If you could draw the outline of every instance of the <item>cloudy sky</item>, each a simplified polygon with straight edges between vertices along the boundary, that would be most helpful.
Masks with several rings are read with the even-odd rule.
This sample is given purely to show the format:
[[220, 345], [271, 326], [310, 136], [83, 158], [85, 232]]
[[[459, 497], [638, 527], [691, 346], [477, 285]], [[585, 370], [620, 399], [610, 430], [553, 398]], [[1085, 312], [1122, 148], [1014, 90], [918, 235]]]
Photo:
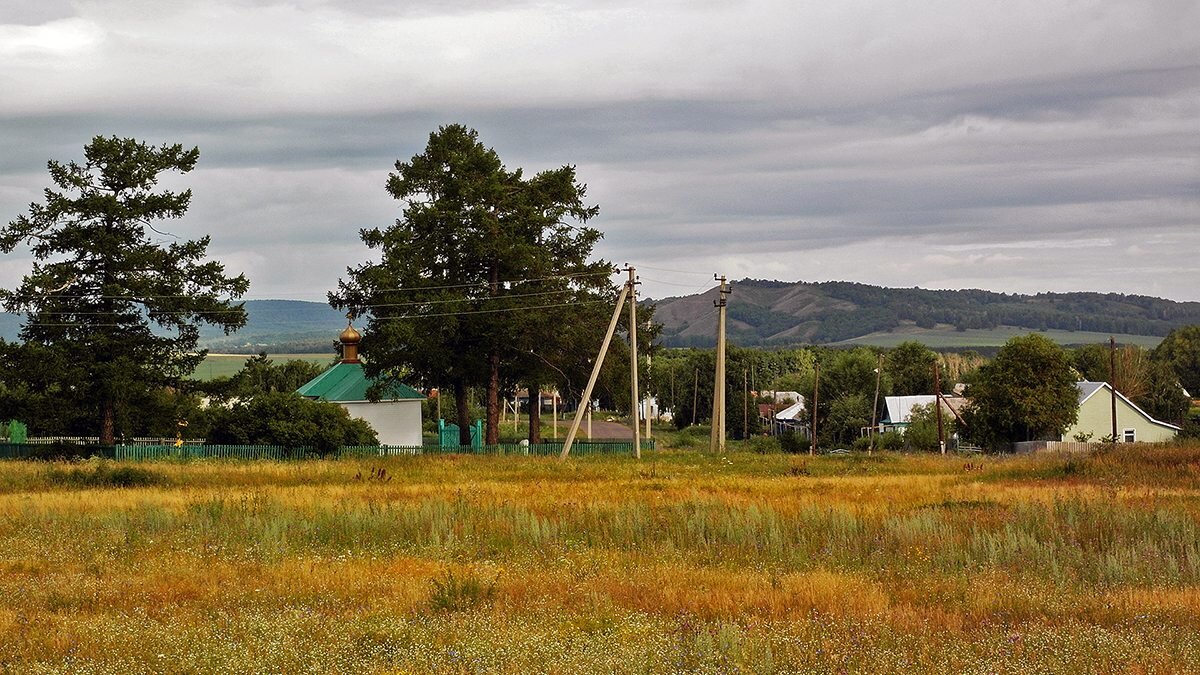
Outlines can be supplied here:
[[[839, 0], [546, 1], [218, 0], [0, 1], [0, 222], [21, 214], [47, 184], [46, 159], [80, 159], [82, 146], [97, 133], [200, 146], [200, 168], [177, 182], [195, 190], [191, 213], [170, 229], [181, 236], [212, 235], [211, 253], [252, 279], [251, 297], [321, 300], [348, 266], [368, 259], [356, 231], [393, 222], [400, 209], [382, 187], [395, 161], [419, 153], [436, 126], [457, 121], [477, 129], [509, 166], [534, 171], [574, 163], [602, 213], [593, 223], [606, 234], [598, 253], [617, 263], [635, 263], [651, 298], [705, 289], [712, 275], [1022, 292], [1082, 290], [1138, 293], [1200, 302], [1200, 4], [1194, 0]], [[0, 284], [11, 285], [29, 268], [27, 255], [0, 258]]]

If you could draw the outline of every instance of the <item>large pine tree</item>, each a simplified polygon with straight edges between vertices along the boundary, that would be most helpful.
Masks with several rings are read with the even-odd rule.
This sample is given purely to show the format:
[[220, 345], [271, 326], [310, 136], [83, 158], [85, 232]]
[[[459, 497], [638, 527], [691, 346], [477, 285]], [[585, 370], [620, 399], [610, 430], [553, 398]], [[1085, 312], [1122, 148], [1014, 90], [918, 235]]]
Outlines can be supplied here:
[[382, 259], [353, 268], [329, 301], [335, 306], [370, 318], [362, 344], [368, 375], [404, 374], [430, 386], [454, 390], [463, 444], [469, 444], [467, 392], [472, 386], [485, 389], [488, 444], [498, 442], [499, 391], [527, 382], [533, 390], [565, 366], [549, 363], [563, 353], [595, 350], [601, 338], [577, 342], [579, 330], [602, 334], [605, 326], [586, 312], [594, 301], [612, 301], [611, 265], [589, 259], [600, 233], [584, 225], [598, 210], [584, 203], [585, 187], [576, 181], [573, 167], [566, 166], [525, 179], [520, 169], [508, 171], [495, 151], [481, 144], [475, 131], [455, 123], [433, 132], [423, 153], [397, 165], [386, 186], [393, 197], [404, 203], [403, 214], [392, 227], [362, 231], [364, 244], [379, 251]]
[[68, 355], [72, 368], [62, 373], [61, 391], [71, 393], [94, 417], [101, 444], [114, 443], [118, 413], [125, 403], [150, 390], [173, 385], [192, 372], [205, 355], [197, 349], [201, 323], [218, 325], [228, 333], [244, 325], [247, 318], [242, 304], [232, 302], [246, 292], [250, 283], [244, 276], [228, 277], [221, 263], [207, 259], [208, 236], [188, 241], [167, 232], [160, 221], [183, 217], [188, 207], [192, 191], [155, 190], [163, 172], [188, 173], [195, 167], [200, 151], [176, 145], [150, 146], [137, 140], [97, 136], [84, 148], [84, 163], [50, 161], [47, 166], [55, 187], [44, 190], [44, 202], [31, 204], [28, 212], [0, 229], [0, 250], [9, 253], [26, 242], [36, 262], [17, 289], [0, 292], [6, 310], [27, 315], [20, 339]]

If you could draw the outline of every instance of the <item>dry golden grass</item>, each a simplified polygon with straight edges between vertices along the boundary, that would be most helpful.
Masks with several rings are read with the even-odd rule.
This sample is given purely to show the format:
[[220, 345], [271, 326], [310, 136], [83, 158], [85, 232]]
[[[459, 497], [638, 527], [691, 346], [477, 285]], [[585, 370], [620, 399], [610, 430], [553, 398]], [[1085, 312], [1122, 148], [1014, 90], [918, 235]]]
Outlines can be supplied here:
[[628, 458], [399, 457], [378, 461], [145, 463], [122, 479], [145, 487], [102, 487], [86, 480], [95, 465], [69, 467], [17, 462], [0, 465], [0, 671], [58, 672], [1187, 672], [1200, 660], [1200, 447], [1132, 448], [1085, 457], [945, 458], [938, 456], [809, 457], [661, 452], [638, 463]]

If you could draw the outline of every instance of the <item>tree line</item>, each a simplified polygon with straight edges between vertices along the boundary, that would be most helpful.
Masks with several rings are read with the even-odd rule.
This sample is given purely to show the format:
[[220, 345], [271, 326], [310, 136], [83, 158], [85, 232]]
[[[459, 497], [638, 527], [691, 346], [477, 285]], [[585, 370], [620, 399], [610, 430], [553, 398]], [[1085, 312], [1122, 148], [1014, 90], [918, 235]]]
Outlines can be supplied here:
[[[617, 293], [613, 264], [592, 255], [601, 233], [586, 223], [598, 214], [570, 165], [528, 176], [520, 169], [509, 169], [473, 130], [455, 123], [433, 131], [423, 152], [396, 164], [385, 187], [400, 204], [400, 216], [389, 227], [361, 229], [360, 236], [373, 259], [350, 269], [328, 301], [367, 328], [360, 349], [380, 392], [392, 381], [451, 392], [464, 444], [469, 443], [470, 393], [483, 391], [487, 444], [497, 443], [501, 396], [525, 386], [535, 393], [550, 385], [572, 397], [583, 389]], [[0, 229], [0, 250], [9, 253], [25, 245], [35, 262], [16, 289], [0, 291], [4, 310], [25, 316], [17, 343], [0, 342], [0, 417], [27, 419], [32, 433], [96, 435], [104, 445], [124, 436], [172, 431], [183, 410], [167, 414], [163, 400], [198, 390], [187, 378], [206, 355], [197, 345], [202, 326], [214, 326], [228, 334], [246, 324], [243, 297], [250, 283], [207, 256], [208, 236], [186, 241], [171, 234], [165, 222], [185, 216], [192, 193], [157, 189], [163, 174], [192, 172], [200, 150], [99, 135], [84, 147], [84, 162], [48, 162], [51, 182], [44, 199]], [[597, 394], [612, 404], [627, 403], [628, 351], [618, 345], [607, 361]], [[647, 345], [655, 335], [651, 311], [642, 312]], [[537, 442], [541, 424], [534, 406], [530, 422], [530, 438]], [[300, 415], [281, 404], [277, 414]], [[264, 368], [252, 360], [247, 371]]]
[[[1200, 391], [1200, 325], [1175, 330], [1153, 351], [1132, 344], [1117, 347], [1115, 373], [1111, 377], [1109, 347], [1094, 344], [1068, 350], [1037, 334], [1012, 338], [990, 360], [973, 351], [938, 353], [913, 340], [889, 350], [865, 346], [848, 349], [815, 346], [770, 351], [734, 346], [728, 348], [726, 407], [727, 428], [736, 439], [762, 433], [758, 406], [776, 403], [770, 392], [797, 391], [806, 400], [805, 426], [810, 425], [814, 391], [819, 446], [828, 448], [864, 445], [863, 430], [884, 417], [883, 397], [930, 394], [935, 392], [935, 363], [940, 371], [941, 394], [950, 394], [961, 383], [970, 402], [962, 424], [949, 415], [945, 425], [969, 441], [993, 448], [1024, 440], [1055, 438], [1074, 420], [1077, 401], [1076, 380], [1106, 381], [1156, 419], [1185, 427], [1185, 433], [1200, 435], [1200, 422], [1191, 411], [1188, 392]], [[673, 411], [676, 428], [705, 423], [711, 418], [715, 353], [711, 349], [679, 348], [661, 350], [654, 358], [647, 385], [663, 407]], [[931, 433], [932, 411], [918, 411], [907, 445], [919, 449], [937, 448], [936, 432]]]

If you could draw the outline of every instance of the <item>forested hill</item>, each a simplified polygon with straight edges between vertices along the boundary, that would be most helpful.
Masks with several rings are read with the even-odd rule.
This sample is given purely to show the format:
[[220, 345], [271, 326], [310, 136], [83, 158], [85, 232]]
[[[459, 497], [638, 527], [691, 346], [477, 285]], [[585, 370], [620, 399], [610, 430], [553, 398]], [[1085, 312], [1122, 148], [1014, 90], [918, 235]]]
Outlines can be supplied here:
[[[346, 324], [345, 316], [325, 303], [287, 300], [250, 300], [245, 303], [248, 316], [247, 325], [236, 333], [227, 336], [219, 329], [208, 326], [202, 327], [200, 345], [216, 352], [246, 353], [269, 352], [331, 352], [335, 341]], [[15, 341], [21, 324], [21, 317], [0, 312], [0, 338]]]
[[[1080, 292], [1025, 295], [975, 290], [927, 290], [916, 288], [887, 288], [849, 282], [786, 282], [746, 279], [734, 283], [728, 306], [728, 336], [743, 346], [838, 342], [880, 332], [901, 329], [952, 326], [961, 331], [1009, 326], [1032, 330], [1058, 330], [1160, 336], [1179, 326], [1200, 323], [1200, 303], [1174, 301], [1144, 296]], [[710, 346], [715, 342], [716, 314], [713, 304], [718, 292], [714, 289], [699, 295], [667, 298], [657, 302], [656, 320], [664, 325], [662, 340], [669, 346]]]

